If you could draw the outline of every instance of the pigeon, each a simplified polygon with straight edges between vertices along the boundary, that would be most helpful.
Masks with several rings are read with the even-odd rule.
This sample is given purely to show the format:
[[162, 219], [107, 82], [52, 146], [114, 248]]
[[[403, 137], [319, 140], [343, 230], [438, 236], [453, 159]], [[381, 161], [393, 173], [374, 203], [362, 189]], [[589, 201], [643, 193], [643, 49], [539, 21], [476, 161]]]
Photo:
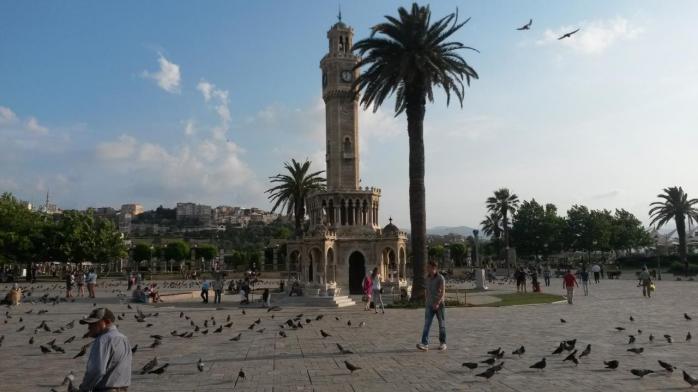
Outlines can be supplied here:
[[164, 373], [167, 368], [169, 365], [169, 363], [165, 363], [164, 365], [156, 369], [152, 370], [147, 373], [152, 374], [159, 374], [157, 375]]
[[681, 371], [683, 372], [683, 378], [690, 386], [694, 386], [698, 385], [698, 379], [695, 378], [690, 375], [685, 371]]
[[488, 369], [489, 370], [495, 370], [493, 371], [497, 372], [501, 371], [504, 365], [504, 361]]
[[581, 358], [590, 354], [591, 350], [591, 344], [588, 344], [584, 350], [582, 352], [579, 357], [580, 358]]
[[546, 359], [544, 358], [540, 361], [535, 363], [528, 368], [530, 368], [542, 370], [546, 367]]
[[632, 323], [633, 322], [635, 321], [632, 315], [629, 317], [629, 319]]
[[208, 333], [208, 329], [204, 330], [200, 332], [204, 335], [207, 335]]
[[634, 375], [639, 377], [642, 378], [646, 375], [654, 372], [653, 370], [645, 369], [631, 369], [631, 373]]
[[200, 358], [197, 363], [197, 369], [200, 371], [198, 372], [203, 372], [204, 368], [204, 365], [201, 358]]
[[692, 316], [691, 318], [687, 313], [684, 313], [684, 318], [688, 321], [692, 320]]
[[351, 327], [352, 323], [351, 324], [351, 320], [348, 320], [347, 322], [347, 326]]
[[636, 354], [639, 354], [643, 352], [644, 350], [645, 349], [641, 347], [639, 348], [632, 348], [627, 350], [628, 352], [632, 352]]
[[[234, 390], [236, 385], [238, 381], [238, 380], [243, 379], [244, 381], [245, 377], [245, 374], [243, 370], [244, 369], [240, 369], [240, 370], [234, 384], [233, 390]], [[243, 311], [244, 313], [244, 310]]]
[[221, 333], [223, 329], [223, 326], [222, 325], [220, 326], [212, 332], [215, 333]]
[[131, 305], [129, 304], [127, 304], [127, 308], [129, 309], [133, 309]]
[[667, 334], [665, 334], [664, 337], [668, 343], [672, 343], [673, 341], [671, 336]]
[[610, 360], [612, 361], [604, 361], [605, 368], [608, 369], [613, 369], [613, 370], [617, 369], [619, 365], [619, 361], [615, 360]]
[[153, 349], [161, 345], [161, 341], [157, 339], [154, 339], [153, 343], [148, 347], [152, 349]]
[[478, 364], [473, 362], [465, 362], [461, 364], [463, 367], [467, 367], [468, 369], [473, 370], [477, 368], [478, 366]]
[[323, 338], [326, 338], [331, 336], [330, 334], [321, 329], [320, 332]]
[[687, 334], [685, 339], [687, 343], [688, 342], [691, 341], [692, 337], [692, 336], [690, 332], [690, 330]]
[[258, 330], [255, 332], [262, 334], [265, 330], [265, 328], [262, 328]]
[[242, 309], [242, 314], [245, 315], [246, 315], [246, 313], [245, 309]]
[[567, 340], [563, 342], [565, 345], [565, 350], [570, 351], [572, 351], [574, 348], [576, 344], [577, 339], [570, 339], [572, 340]]
[[352, 373], [355, 371], [360, 370], [361, 370], [361, 368], [356, 366], [345, 360], [344, 362], [347, 369]]
[[628, 344], [632, 344], [635, 343], [636, 339], [634, 335], [627, 335], [629, 336], [629, 340]]
[[41, 352], [44, 354], [46, 354], [52, 352], [51, 349], [43, 345], [40, 345]]
[[227, 322], [229, 323], [222, 325], [226, 328], [231, 328], [233, 326], [233, 322]]
[[208, 320], [204, 320], [204, 324], [203, 322], [204, 328], [206, 328], [208, 327]]
[[228, 340], [233, 341], [239, 341], [241, 338], [241, 333], [240, 333], [234, 337]]
[[140, 373], [142, 375], [147, 373], [153, 369], [158, 365], [157, 357], [154, 357], [154, 358], [145, 364], [142, 369]]
[[325, 316], [321, 314], [317, 316], [316, 315], [315, 321], [319, 321]]
[[132, 354], [136, 354], [135, 353], [138, 349], [138, 344], [134, 345], [131, 349]]
[[558, 40], [561, 40], [566, 38], [570, 38], [573, 34], [577, 33], [580, 29], [580, 28], [577, 29], [571, 32], [569, 32], [559, 37]]
[[89, 344], [82, 346], [78, 354], [77, 354], [72, 358], [75, 359], [82, 356], [86, 354], [87, 350], [87, 349], [89, 346]]
[[23, 326], [22, 326], [15, 332], [22, 332], [25, 328], [24, 324]]
[[359, 323], [359, 327], [361, 328], [366, 326], [368, 324], [364, 321], [362, 321]]
[[182, 312], [180, 312], [179, 316], [181, 319], [184, 315], [184, 313]]
[[253, 323], [247, 328], [250, 330], [254, 329], [256, 325], [257, 324]]
[[489, 368], [483, 372], [475, 375], [477, 377], [482, 377], [486, 379], [489, 379], [497, 372], [493, 369], [495, 368]]
[[638, 334], [642, 334], [643, 331], [640, 329], [638, 329], [637, 332]]
[[530, 30], [530, 28], [532, 24], [532, 19], [530, 19], [529, 22], [521, 27], [517, 28], [516, 30], [522, 31], [525, 30]]
[[31, 346], [34, 342], [34, 337], [32, 336], [29, 341], [29, 343]]
[[161, 340], [164, 338], [163, 336], [158, 334], [153, 334], [155, 335], [150, 335], [150, 338]]
[[618, 331], [623, 331], [627, 328], [621, 327], [616, 327], [614, 328]]
[[66, 375], [62, 383], [61, 382], [61, 386], [63, 386], [69, 383], [74, 381], [75, 377], [73, 372], [71, 370], [68, 375]]
[[564, 323], [568, 323], [567, 322], [565, 319], [561, 318], [560, 317], [560, 322], [564, 324]]
[[492, 365], [495, 363], [496, 359], [496, 358], [492, 357], [494, 358], [485, 359], [487, 360], [480, 361], [480, 363], [484, 363], [491, 366]]
[[228, 315], [226, 319], [226, 322], [230, 322], [231, 320], [231, 315]]
[[676, 368], [676, 367], [668, 363], [661, 360], [658, 360], [659, 365], [663, 368], [669, 372], [673, 372]]
[[512, 352], [513, 355], [518, 355], [519, 357], [525, 353], [525, 347], [522, 345], [521, 347], [517, 349]]
[[654, 338], [653, 334], [650, 334], [648, 339], [649, 339], [650, 342], [653, 342]]
[[337, 343], [336, 344], [336, 345], [339, 350], [341, 354], [352, 354], [354, 353], [350, 350], [344, 348], [341, 344]]
[[287, 334], [283, 331], [279, 331], [278, 335], [279, 333], [279, 337], [280, 336], [284, 338], [288, 337], [287, 336]]
[[74, 341], [75, 337], [76, 336], [71, 336], [71, 337], [65, 340], [64, 343], [64, 344], [68, 344]]
[[579, 364], [578, 360], [576, 357], [577, 350], [574, 350], [573, 352], [566, 357], [563, 361], [571, 361], [577, 365]]
[[258, 325], [261, 323], [261, 318], [258, 318], [254, 323]]
[[560, 354], [565, 349], [565, 345], [564, 342], [561, 342], [557, 349], [552, 352], [553, 355]]
[[496, 356], [500, 353], [501, 349], [501, 347], [496, 348], [498, 349], [487, 351], [487, 354], [494, 356]]

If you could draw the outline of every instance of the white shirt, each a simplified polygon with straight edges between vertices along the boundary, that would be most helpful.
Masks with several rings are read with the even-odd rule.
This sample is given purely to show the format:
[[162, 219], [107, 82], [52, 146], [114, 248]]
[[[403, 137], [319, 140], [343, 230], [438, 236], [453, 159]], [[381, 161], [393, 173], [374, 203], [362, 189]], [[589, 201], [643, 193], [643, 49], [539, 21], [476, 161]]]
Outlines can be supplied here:
[[381, 289], [380, 274], [379, 274], [374, 278], [372, 280], [372, 290], [379, 290]]
[[595, 263], [592, 267], [592, 272], [600, 272], [600, 266], [596, 264]]

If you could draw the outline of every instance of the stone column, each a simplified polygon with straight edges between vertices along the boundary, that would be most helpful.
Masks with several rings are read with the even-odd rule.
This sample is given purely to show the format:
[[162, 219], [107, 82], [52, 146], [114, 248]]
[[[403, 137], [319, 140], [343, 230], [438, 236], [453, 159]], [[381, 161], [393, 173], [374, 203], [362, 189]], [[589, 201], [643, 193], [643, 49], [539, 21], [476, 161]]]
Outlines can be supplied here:
[[277, 268], [278, 260], [278, 245], [272, 248], [273, 250], [273, 269], [274, 271], [278, 271], [278, 266]]

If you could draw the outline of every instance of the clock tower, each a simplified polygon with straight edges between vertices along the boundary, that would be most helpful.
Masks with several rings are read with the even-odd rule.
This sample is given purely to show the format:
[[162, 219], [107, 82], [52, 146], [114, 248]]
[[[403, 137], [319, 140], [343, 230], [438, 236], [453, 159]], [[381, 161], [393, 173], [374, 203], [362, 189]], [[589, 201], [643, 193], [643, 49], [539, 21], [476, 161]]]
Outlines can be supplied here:
[[343, 190], [359, 190], [359, 151], [358, 128], [358, 95], [352, 85], [359, 72], [353, 68], [359, 61], [359, 57], [353, 54], [351, 50], [353, 43], [353, 29], [340, 21], [328, 31], [329, 51], [320, 62], [320, 67], [322, 71], [322, 87], [323, 97], [326, 107], [326, 166], [328, 191]]

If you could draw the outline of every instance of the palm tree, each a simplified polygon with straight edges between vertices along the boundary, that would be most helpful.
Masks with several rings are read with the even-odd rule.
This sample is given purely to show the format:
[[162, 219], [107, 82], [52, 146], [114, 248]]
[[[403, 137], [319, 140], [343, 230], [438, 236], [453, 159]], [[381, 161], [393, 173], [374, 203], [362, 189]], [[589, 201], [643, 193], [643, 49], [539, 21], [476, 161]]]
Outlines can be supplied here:
[[292, 159], [291, 163], [285, 162], [284, 165], [289, 174], [280, 174], [270, 177], [270, 182], [276, 185], [264, 192], [269, 194], [268, 199], [275, 203], [272, 209], [272, 212], [281, 206], [281, 210], [286, 210], [286, 215], [294, 215], [295, 225], [295, 237], [299, 239], [302, 235], [302, 225], [305, 215], [305, 202], [306, 198], [311, 192], [325, 190], [325, 178], [319, 176], [325, 171], [320, 171], [309, 173], [311, 162], [307, 159], [302, 164]]
[[688, 199], [687, 194], [683, 191], [681, 187], [671, 187], [663, 189], [664, 193], [656, 196], [664, 201], [651, 202], [649, 214], [652, 219], [649, 225], [656, 225], [657, 230], [658, 229], [673, 219], [675, 222], [676, 229], [679, 239], [679, 249], [680, 259], [684, 264], [686, 277], [688, 273], [687, 247], [686, 238], [686, 218], [689, 223], [698, 221], [698, 209], [693, 205], [698, 204], [698, 199]]
[[407, 119], [407, 130], [409, 141], [409, 196], [412, 252], [414, 256], [412, 261], [414, 274], [412, 296], [412, 301], [421, 301], [424, 297], [424, 283], [425, 261], [427, 257], [426, 236], [426, 217], [424, 175], [425, 167], [423, 129], [426, 101], [433, 102], [434, 94], [433, 87], [441, 87], [446, 94], [448, 106], [453, 92], [462, 106], [464, 95], [464, 80], [469, 86], [471, 78], [478, 78], [477, 72], [456, 52], [461, 49], [472, 49], [459, 42], [446, 40], [468, 22], [458, 23], [457, 13], [450, 14], [432, 24], [429, 6], [420, 6], [415, 3], [409, 11], [401, 6], [398, 10], [399, 17], [385, 16], [387, 21], [373, 26], [370, 37], [356, 43], [353, 48], [363, 57], [355, 68], [368, 67], [353, 83], [358, 92], [363, 92], [361, 103], [365, 109], [373, 105], [374, 113], [388, 96], [395, 94], [395, 116], [405, 112]]
[[490, 212], [480, 224], [482, 228], [483, 233], [498, 240], [501, 236], [501, 215], [497, 212]]
[[[505, 248], [509, 250], [509, 225], [508, 218], [509, 212], [513, 216], [519, 203], [518, 195], [509, 193], [511, 192], [506, 188], [501, 188], [501, 189], [494, 191], [494, 196], [489, 197], [486, 202], [488, 210], [492, 213], [497, 213], [501, 218], [501, 225], [503, 233], [503, 237]], [[508, 253], [505, 257], [507, 258], [507, 269], [509, 266]]]

